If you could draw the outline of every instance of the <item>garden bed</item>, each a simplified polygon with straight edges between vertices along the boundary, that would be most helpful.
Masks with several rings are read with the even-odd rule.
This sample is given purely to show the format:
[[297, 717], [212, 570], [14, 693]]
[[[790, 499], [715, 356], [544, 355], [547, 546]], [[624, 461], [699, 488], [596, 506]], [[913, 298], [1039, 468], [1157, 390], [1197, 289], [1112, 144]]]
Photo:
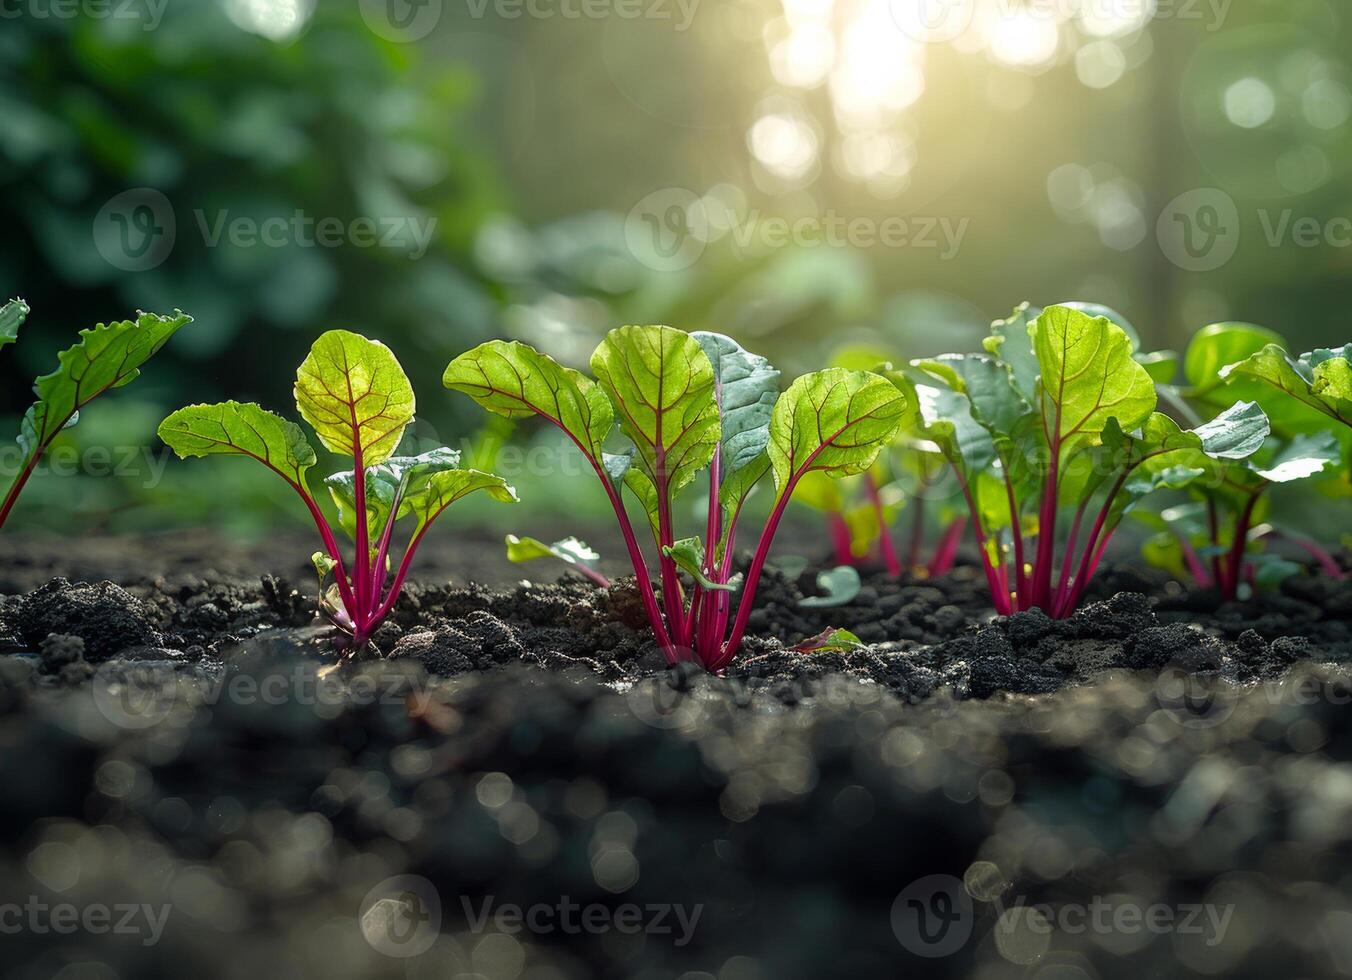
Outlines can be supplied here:
[[[376, 642], [383, 652], [336, 671], [314, 614], [313, 586], [287, 540], [234, 550], [200, 536], [67, 542], [13, 537], [4, 591], [29, 593], [1, 608], [0, 713], [4, 902], [136, 903], [170, 910], [154, 945], [130, 936], [81, 937], [89, 954], [123, 976], [288, 974], [321, 976], [702, 976], [869, 976], [891, 967], [934, 975], [1024, 976], [1054, 966], [1058, 976], [1325, 975], [1348, 969], [1349, 723], [1352, 586], [1302, 575], [1251, 603], [1227, 603], [1127, 569], [1104, 571], [1087, 607], [1059, 624], [1035, 612], [993, 621], [973, 566], [929, 582], [870, 575], [853, 603], [834, 609], [800, 609], [816, 570], [763, 583], [744, 651], [724, 678], [666, 665], [649, 638], [638, 594], [622, 579], [606, 593], [571, 575], [552, 585], [525, 585], [496, 542], [467, 535], [429, 554]], [[386, 888], [428, 888], [440, 906], [440, 928], [391, 947], [369, 907], [378, 884], [400, 874], [418, 877]], [[852, 629], [867, 645], [853, 652], [795, 653], [789, 647], [831, 625]], [[6, 942], [11, 965], [60, 969], [41, 933]], [[549, 907], [523, 932], [492, 911]], [[591, 927], [565, 928], [565, 903], [597, 907]], [[936, 918], [919, 924], [910, 902], [918, 898]]]

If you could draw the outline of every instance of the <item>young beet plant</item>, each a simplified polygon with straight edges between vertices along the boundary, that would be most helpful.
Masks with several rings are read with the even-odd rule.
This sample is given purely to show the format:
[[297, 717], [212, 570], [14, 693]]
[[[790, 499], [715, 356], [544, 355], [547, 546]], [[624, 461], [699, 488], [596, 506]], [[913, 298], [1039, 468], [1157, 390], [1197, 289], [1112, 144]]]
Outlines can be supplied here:
[[1187, 430], [1156, 410], [1155, 380], [1137, 355], [1132, 335], [1115, 321], [1073, 305], [1052, 306], [1036, 315], [1025, 305], [1005, 321], [997, 321], [986, 343], [987, 354], [951, 355], [913, 362], [907, 370], [890, 372], [893, 381], [916, 398], [923, 435], [938, 445], [951, 466], [969, 510], [982, 564], [998, 613], [1038, 608], [1057, 619], [1075, 611], [1115, 531], [1126, 513], [1153, 491], [1217, 478], [1217, 470], [1259, 450], [1269, 429], [1264, 413], [1253, 403], [1235, 403], [1206, 425]]
[[1239, 322], [1210, 325], [1194, 335], [1183, 361], [1184, 384], [1160, 388], [1185, 413], [1206, 412], [1236, 397], [1260, 403], [1271, 423], [1271, 434], [1257, 455], [1219, 468], [1215, 480], [1199, 481], [1188, 488], [1195, 503], [1166, 509], [1158, 515], [1142, 515], [1142, 519], [1161, 533], [1147, 543], [1147, 554], [1154, 562], [1177, 571], [1186, 570], [1201, 587], [1218, 589], [1224, 599], [1234, 599], [1245, 580], [1257, 585], [1271, 584], [1298, 570], [1298, 565], [1257, 549], [1265, 539], [1281, 539], [1313, 556], [1325, 574], [1341, 578], [1341, 570], [1334, 559], [1314, 542], [1264, 524], [1271, 487], [1336, 473], [1343, 449], [1335, 433], [1329, 430], [1329, 420], [1352, 425], [1352, 373], [1347, 357], [1348, 349], [1315, 351], [1295, 359], [1286, 353], [1280, 336], [1263, 327]]
[[[725, 668], [739, 650], [774, 535], [795, 489], [808, 474], [819, 471], [833, 477], [865, 473], [883, 447], [894, 437], [905, 410], [905, 396], [881, 376], [833, 368], [801, 377], [778, 395], [778, 371], [728, 338], [714, 333], [688, 333], [666, 326], [628, 326], [611, 331], [590, 358], [594, 381], [521, 343], [492, 341], [462, 355], [447, 366], [445, 386], [467, 394], [487, 410], [511, 418], [539, 416], [562, 430], [589, 460], [616, 514], [653, 633], [670, 663], [692, 658], [714, 673]], [[739, 520], [748, 495], [769, 474], [776, 493], [744, 581], [733, 618], [733, 556]], [[677, 537], [673, 518], [677, 496], [706, 469], [709, 504], [703, 537]], [[622, 496], [626, 489], [641, 505], [656, 541], [661, 593], [655, 586]], [[604, 450], [617, 421], [630, 446], [618, 454]], [[688, 594], [681, 573], [690, 576]]]
[[[37, 379], [33, 388], [37, 399], [22, 419], [18, 441], [20, 449], [19, 471], [0, 504], [0, 525], [2, 527], [45, 452], [62, 430], [76, 423], [80, 412], [89, 402], [106, 391], [126, 385], [139, 376], [139, 368], [192, 318], [179, 312], [167, 317], [141, 312], [132, 320], [101, 324], [80, 332], [80, 341], [58, 355], [58, 369]], [[24, 301], [15, 299], [0, 307], [0, 348], [16, 342], [19, 330], [30, 312]]]
[[[412, 456], [394, 455], [406, 428], [414, 420], [415, 398], [410, 382], [387, 346], [348, 331], [331, 331], [320, 336], [298, 370], [293, 392], [298, 410], [328, 451], [353, 458], [352, 471], [337, 473], [324, 480], [339, 511], [339, 524], [356, 542], [351, 566], [345, 562], [333, 530], [308, 488], [307, 472], [318, 460], [300, 426], [253, 403], [228, 402], [184, 407], [164, 419], [158, 435], [180, 456], [237, 455], [257, 460], [285, 480], [305, 503], [326, 549], [313, 555], [321, 586], [321, 609], [349, 638], [352, 651], [360, 651], [394, 606], [402, 590], [414, 554], [431, 524], [454, 502], [481, 489], [500, 502], [515, 502], [516, 494], [499, 476], [459, 467], [459, 452], [443, 448]], [[412, 530], [401, 561], [391, 580], [391, 553], [396, 522], [412, 517]], [[324, 588], [329, 573], [335, 575], [334, 585]]]

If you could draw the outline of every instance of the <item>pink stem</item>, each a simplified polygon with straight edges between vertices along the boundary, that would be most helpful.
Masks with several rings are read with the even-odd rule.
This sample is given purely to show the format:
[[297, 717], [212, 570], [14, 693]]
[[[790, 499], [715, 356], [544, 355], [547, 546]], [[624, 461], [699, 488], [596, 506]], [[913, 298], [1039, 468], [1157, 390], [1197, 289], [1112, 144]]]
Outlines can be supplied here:
[[960, 470], [954, 465], [954, 471], [967, 504], [971, 519], [979, 556], [989, 587], [994, 608], [999, 615], [1008, 616], [1013, 611], [1008, 591], [1002, 589], [988, 553], [986, 534], [968, 484]]
[[851, 545], [851, 540], [849, 528], [842, 514], [833, 510], [827, 514], [828, 527], [832, 542], [835, 565], [852, 565], [856, 564]]
[[890, 576], [897, 577], [901, 576], [902, 568], [888, 524], [885, 517], [885, 510], [876, 481], [871, 473], [866, 473], [865, 478], [865, 488], [878, 522], [880, 535], [879, 544], [886, 569]]
[[1180, 538], [1179, 541], [1185, 563], [1198, 586], [1204, 589], [1209, 588], [1214, 584], [1210, 575], [1190, 542]]
[[928, 569], [928, 573], [931, 578], [945, 574], [952, 569], [957, 552], [962, 536], [966, 529], [968, 521], [967, 517], [959, 517], [950, 523], [940, 540]]
[[1016, 596], [1018, 609], [1024, 609], [1028, 596], [1025, 567], [1024, 542], [1021, 523], [1021, 512], [1016, 500], [1010, 475], [1007, 466], [1002, 468], [1010, 516], [1016, 567]]

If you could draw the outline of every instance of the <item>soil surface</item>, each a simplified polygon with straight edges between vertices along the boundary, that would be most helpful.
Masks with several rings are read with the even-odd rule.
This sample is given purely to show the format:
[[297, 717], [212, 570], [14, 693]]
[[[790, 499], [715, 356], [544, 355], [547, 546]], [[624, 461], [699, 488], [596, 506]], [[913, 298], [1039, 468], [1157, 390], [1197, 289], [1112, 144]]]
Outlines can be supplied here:
[[[335, 670], [300, 538], [240, 549], [200, 535], [144, 539], [10, 540], [0, 599], [0, 927], [9, 902], [25, 908], [25, 928], [3, 939], [12, 976], [392, 976], [754, 978], [897, 975], [1064, 978], [1167, 976], [1334, 976], [1352, 972], [1352, 723], [1352, 585], [1304, 575], [1248, 602], [1230, 603], [1124, 567], [1104, 575], [1085, 609], [1061, 623], [1036, 612], [995, 619], [973, 567], [928, 582], [868, 574], [857, 598], [837, 608], [803, 608], [817, 570], [766, 576], [743, 653], [721, 679], [667, 664], [653, 645], [631, 582], [600, 591], [574, 575], [540, 585], [555, 569], [507, 565], [495, 540], [430, 553], [368, 659]], [[82, 920], [75, 930], [40, 929], [33, 905], [140, 908], [122, 934]], [[853, 630], [866, 645], [850, 652], [799, 654], [791, 646], [833, 625]]]

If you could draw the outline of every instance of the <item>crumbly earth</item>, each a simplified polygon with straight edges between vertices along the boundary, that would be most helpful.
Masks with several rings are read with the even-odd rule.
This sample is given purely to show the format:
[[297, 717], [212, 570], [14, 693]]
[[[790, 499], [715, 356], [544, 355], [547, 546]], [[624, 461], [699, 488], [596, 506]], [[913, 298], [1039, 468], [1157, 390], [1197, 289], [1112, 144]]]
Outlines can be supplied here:
[[[337, 670], [301, 579], [201, 573], [186, 564], [118, 583], [47, 576], [0, 603], [0, 903], [168, 909], [158, 933], [141, 913], [128, 933], [26, 929], [5, 937], [5, 970], [23, 976], [369, 976], [752, 978], [909, 975], [974, 977], [1335, 976], [1351, 971], [1352, 703], [1352, 588], [1311, 576], [1247, 603], [1226, 604], [1124, 569], [1104, 577], [1090, 606], [1059, 624], [1036, 612], [993, 619], [969, 567], [938, 580], [896, 582], [875, 574], [847, 607], [803, 610], [815, 575], [767, 580], [745, 652], [722, 679], [666, 665], [647, 637], [634, 588], [622, 580], [605, 593], [579, 580], [501, 588], [421, 580], [377, 638], [381, 654]], [[787, 648], [832, 624], [853, 629], [868, 645], [854, 652], [801, 654]]]

